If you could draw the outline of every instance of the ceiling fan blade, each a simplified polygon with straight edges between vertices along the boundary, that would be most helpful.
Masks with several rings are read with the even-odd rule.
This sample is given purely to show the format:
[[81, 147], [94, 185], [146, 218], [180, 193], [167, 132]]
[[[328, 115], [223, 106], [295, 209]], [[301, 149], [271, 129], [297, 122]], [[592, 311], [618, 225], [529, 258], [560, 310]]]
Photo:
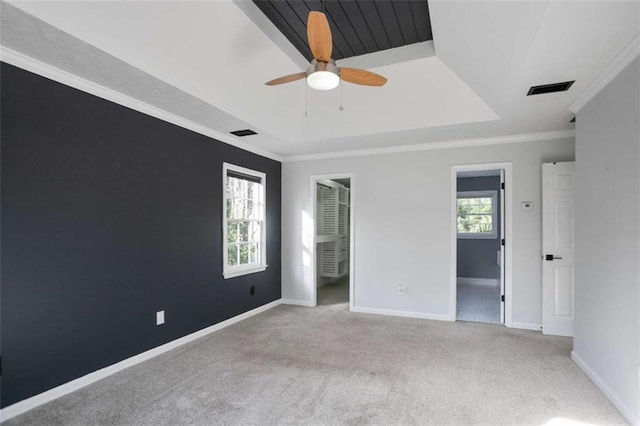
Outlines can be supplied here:
[[313, 11], [309, 13], [307, 24], [307, 33], [310, 49], [315, 59], [322, 62], [329, 62], [331, 58], [332, 48], [332, 36], [328, 21], [324, 13]]
[[340, 67], [340, 74], [341, 80], [356, 84], [370, 86], [382, 86], [388, 82], [386, 78], [378, 74], [368, 71], [356, 68]]
[[297, 73], [285, 76], [266, 82], [265, 85], [271, 86], [278, 85], [291, 82], [302, 79], [306, 77], [306, 73], [304, 72], [299, 72], [301, 73]]

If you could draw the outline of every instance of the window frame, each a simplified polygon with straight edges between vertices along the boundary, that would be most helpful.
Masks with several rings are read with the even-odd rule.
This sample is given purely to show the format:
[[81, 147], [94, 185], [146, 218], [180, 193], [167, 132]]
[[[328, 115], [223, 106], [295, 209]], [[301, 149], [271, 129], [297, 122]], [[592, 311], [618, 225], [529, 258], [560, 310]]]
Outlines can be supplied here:
[[[481, 191], [458, 191], [456, 198], [456, 230], [458, 239], [498, 239], [498, 211], [499, 207], [497, 204], [497, 190], [483, 190]], [[477, 233], [467, 232], [465, 233], [457, 231], [458, 227], [458, 199], [467, 199], [470, 198], [492, 198], [492, 211], [491, 215], [492, 219], [492, 233]]]
[[[223, 273], [224, 279], [232, 278], [245, 275], [264, 271], [268, 267], [266, 253], [266, 184], [266, 175], [265, 173], [228, 163], [224, 162], [222, 174], [222, 186], [223, 196], [222, 202], [222, 235]], [[262, 188], [262, 219], [260, 247], [260, 262], [243, 265], [231, 266], [228, 265], [228, 231], [227, 202], [229, 198], [227, 193], [228, 173], [230, 171], [248, 175], [260, 179]]]

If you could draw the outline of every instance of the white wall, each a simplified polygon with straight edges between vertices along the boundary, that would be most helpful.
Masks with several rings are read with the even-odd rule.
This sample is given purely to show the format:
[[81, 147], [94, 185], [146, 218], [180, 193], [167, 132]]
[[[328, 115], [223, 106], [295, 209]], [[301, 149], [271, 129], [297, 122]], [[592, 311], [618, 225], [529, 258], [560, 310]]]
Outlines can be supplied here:
[[[513, 278], [513, 324], [540, 325], [541, 318], [541, 163], [555, 161], [571, 161], [574, 157], [574, 139], [550, 141], [519, 143], [332, 159], [283, 163], [283, 242], [283, 299], [311, 302], [312, 294], [310, 254], [313, 231], [310, 197], [310, 176], [315, 174], [353, 172], [355, 235], [355, 307], [405, 312], [444, 320], [450, 316], [451, 227], [451, 166], [463, 164], [513, 162], [514, 199], [509, 202], [514, 203]], [[520, 201], [534, 201], [534, 212], [521, 212]], [[405, 284], [406, 294], [398, 297], [396, 289], [398, 283]]]
[[574, 341], [574, 354], [599, 385], [631, 422], [636, 423], [640, 421], [638, 366], [640, 362], [639, 341], [640, 233], [640, 133], [639, 129], [640, 113], [640, 60], [636, 60], [578, 112], [577, 119], [576, 151], [576, 279]]

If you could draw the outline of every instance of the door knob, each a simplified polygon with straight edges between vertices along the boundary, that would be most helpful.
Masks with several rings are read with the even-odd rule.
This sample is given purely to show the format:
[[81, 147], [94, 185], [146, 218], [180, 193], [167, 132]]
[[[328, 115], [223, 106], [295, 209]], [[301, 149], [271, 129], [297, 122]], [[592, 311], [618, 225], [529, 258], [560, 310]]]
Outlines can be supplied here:
[[553, 254], [549, 254], [545, 255], [545, 261], [550, 261], [562, 259], [563, 258], [559, 256], [555, 256]]

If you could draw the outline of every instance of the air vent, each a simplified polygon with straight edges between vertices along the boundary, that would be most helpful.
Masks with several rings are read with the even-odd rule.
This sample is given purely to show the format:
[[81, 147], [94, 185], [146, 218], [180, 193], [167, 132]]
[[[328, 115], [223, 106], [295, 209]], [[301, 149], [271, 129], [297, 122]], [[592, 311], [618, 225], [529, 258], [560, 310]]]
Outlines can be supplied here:
[[232, 134], [236, 136], [241, 137], [258, 134], [256, 132], [250, 129], [245, 129], [243, 130], [238, 130], [230, 132]]
[[536, 86], [532, 86], [528, 91], [527, 96], [543, 94], [551, 93], [556, 92], [567, 91], [572, 85], [575, 81], [569, 81], [558, 83], [549, 84]]

